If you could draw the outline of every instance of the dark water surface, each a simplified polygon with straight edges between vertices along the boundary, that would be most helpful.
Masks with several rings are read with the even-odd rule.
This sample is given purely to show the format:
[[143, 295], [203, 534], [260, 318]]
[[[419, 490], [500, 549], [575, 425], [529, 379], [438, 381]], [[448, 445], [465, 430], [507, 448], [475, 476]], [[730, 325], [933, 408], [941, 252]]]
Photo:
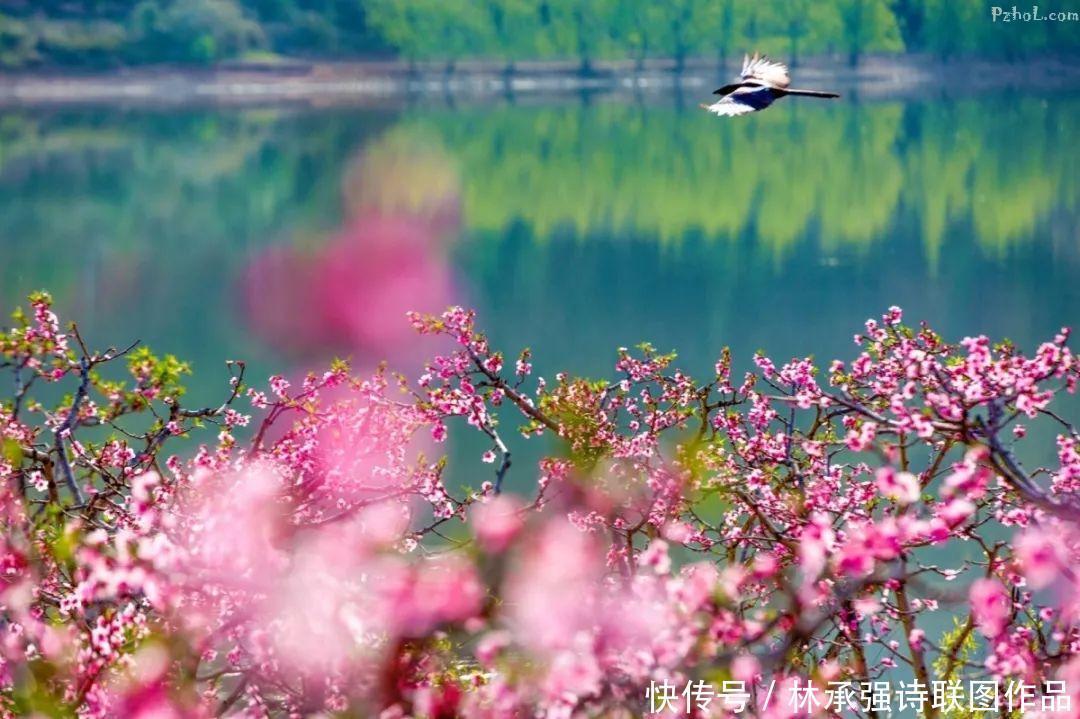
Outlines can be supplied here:
[[47, 287], [97, 346], [139, 339], [195, 363], [192, 393], [197, 402], [218, 396], [226, 358], [248, 358], [258, 374], [299, 371], [334, 355], [351, 355], [363, 366], [387, 357], [406, 367], [432, 348], [414, 339], [401, 317], [406, 308], [438, 309], [452, 302], [476, 306], [481, 323], [510, 354], [528, 344], [546, 373], [562, 368], [594, 376], [610, 373], [616, 347], [648, 340], [662, 349], [678, 349], [685, 367], [705, 373], [725, 343], [745, 360], [759, 347], [777, 356], [851, 357], [851, 334], [891, 304], [903, 305], [910, 319], [927, 319], [952, 338], [983, 331], [1030, 346], [1080, 318], [1079, 92], [1052, 95], [992, 93], [968, 99], [789, 101], [749, 118], [715, 118], [693, 107], [608, 101], [466, 107], [424, 106], [397, 111], [286, 109], [73, 109], [0, 112], [0, 304], [8, 311], [30, 290]]

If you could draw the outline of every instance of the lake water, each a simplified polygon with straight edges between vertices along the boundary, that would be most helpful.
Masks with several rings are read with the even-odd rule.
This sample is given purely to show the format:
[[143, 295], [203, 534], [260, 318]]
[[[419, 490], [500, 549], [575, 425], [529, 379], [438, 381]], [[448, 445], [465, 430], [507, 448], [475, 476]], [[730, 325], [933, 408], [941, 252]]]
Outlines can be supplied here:
[[678, 349], [684, 367], [706, 373], [725, 344], [746, 362], [759, 347], [782, 359], [795, 355], [851, 358], [851, 337], [865, 319], [899, 303], [913, 320], [926, 319], [953, 338], [982, 331], [1029, 346], [1080, 319], [1079, 92], [1039, 95], [1009, 91], [964, 98], [824, 102], [788, 99], [762, 114], [718, 119], [689, 104], [598, 99], [448, 107], [434, 102], [397, 110], [329, 109], [103, 109], [0, 111], [0, 301], [8, 311], [31, 289], [46, 287], [95, 344], [126, 343], [133, 337], [195, 363], [194, 401], [211, 401], [221, 393], [226, 358], [247, 358], [257, 374], [294, 373], [338, 354], [366, 367], [385, 357], [406, 368], [432, 348], [413, 338], [402, 313], [460, 303], [478, 308], [480, 323], [509, 354], [530, 345], [545, 373], [561, 368], [594, 376], [610, 373], [616, 347], [648, 340], [662, 349]]

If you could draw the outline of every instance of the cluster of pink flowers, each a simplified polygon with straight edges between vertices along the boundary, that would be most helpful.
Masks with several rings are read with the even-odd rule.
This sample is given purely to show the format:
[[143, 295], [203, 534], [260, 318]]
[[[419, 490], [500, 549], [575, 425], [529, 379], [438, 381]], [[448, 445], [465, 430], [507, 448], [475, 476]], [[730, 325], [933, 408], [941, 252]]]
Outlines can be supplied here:
[[[227, 395], [219, 407], [187, 408], [180, 383], [186, 365], [137, 347], [94, 353], [75, 329], [63, 333], [45, 294], [0, 337], [0, 364], [16, 376], [15, 395], [0, 407], [0, 619], [0, 712], [8, 716], [153, 717], [365, 715], [391, 719], [634, 716], [647, 712], [646, 687], [722, 678], [743, 681], [752, 697], [745, 714], [777, 717], [801, 715], [780, 701], [764, 711], [760, 696], [774, 680], [868, 682], [903, 670], [924, 684], [986, 678], [1035, 683], [1080, 677], [1080, 436], [1054, 401], [1076, 391], [1080, 367], [1064, 331], [1029, 355], [979, 336], [950, 345], [928, 328], [908, 328], [895, 307], [856, 336], [859, 354], [822, 372], [807, 358], [780, 363], [760, 354], [740, 378], [725, 350], [707, 382], [695, 380], [650, 346], [617, 351], [612, 378], [538, 377], [528, 351], [511, 364], [475, 327], [473, 313], [456, 307], [438, 316], [410, 315], [414, 329], [446, 340], [445, 349], [412, 378], [380, 372], [357, 378], [343, 362], [302, 378], [272, 377], [264, 390], [245, 385], [243, 363], [231, 362]], [[32, 399], [31, 386], [66, 381], [74, 387], [54, 408]], [[546, 457], [533, 468], [510, 460], [523, 442], [542, 443]], [[455, 437], [474, 432], [487, 444], [482, 456], [457, 456]], [[725, 707], [680, 704], [677, 711], [698, 716], [727, 716]], [[450, 486], [445, 469], [460, 461], [472, 487]], [[126, 361], [129, 380], [106, 379], [98, 366]], [[1080, 694], [1064, 715], [1080, 718]]]

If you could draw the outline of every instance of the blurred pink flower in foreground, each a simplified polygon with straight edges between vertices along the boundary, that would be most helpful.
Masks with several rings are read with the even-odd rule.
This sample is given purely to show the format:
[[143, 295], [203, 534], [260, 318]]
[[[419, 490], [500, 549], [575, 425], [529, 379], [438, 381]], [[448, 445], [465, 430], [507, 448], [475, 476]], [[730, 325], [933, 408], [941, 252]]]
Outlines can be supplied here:
[[1016, 557], [1031, 587], [1036, 590], [1043, 589], [1062, 577], [1066, 565], [1063, 547], [1067, 546], [1067, 537], [1060, 533], [1040, 528], [1032, 528], [1019, 535], [1015, 542]]
[[980, 578], [973, 582], [969, 591], [969, 599], [974, 620], [981, 632], [988, 637], [993, 638], [1001, 635], [1009, 622], [1009, 618], [1012, 612], [1012, 604], [1008, 593], [1003, 585], [997, 579]]
[[499, 553], [507, 549], [524, 527], [523, 502], [516, 497], [505, 495], [495, 497], [486, 503], [476, 505], [471, 516], [478, 543], [486, 552]]
[[448, 264], [423, 226], [414, 220], [400, 217], [369, 216], [359, 219], [348, 227], [323, 250], [318, 261], [318, 285], [315, 291], [316, 309], [334, 337], [343, 340], [354, 348], [397, 356], [406, 348], [416, 344], [416, 335], [403, 320], [408, 310], [437, 311], [450, 304], [454, 293]]
[[272, 246], [250, 263], [241, 282], [244, 307], [254, 331], [275, 348], [300, 356], [318, 356], [337, 350], [367, 359], [372, 365], [383, 359], [414, 359], [417, 337], [402, 319], [407, 311], [437, 312], [451, 303], [456, 294], [446, 247], [458, 231], [460, 219], [460, 179], [451, 157], [425, 134], [387, 132], [366, 146], [351, 162], [341, 181], [345, 213], [342, 229], [317, 247]]
[[403, 318], [408, 310], [436, 311], [450, 304], [455, 293], [450, 267], [442, 249], [423, 224], [407, 217], [371, 215], [355, 220], [322, 247], [306, 251], [289, 247], [272, 247], [251, 262], [242, 280], [244, 307], [255, 331], [273, 346], [302, 355], [321, 354], [337, 350], [373, 359], [401, 358], [417, 346], [417, 338]]

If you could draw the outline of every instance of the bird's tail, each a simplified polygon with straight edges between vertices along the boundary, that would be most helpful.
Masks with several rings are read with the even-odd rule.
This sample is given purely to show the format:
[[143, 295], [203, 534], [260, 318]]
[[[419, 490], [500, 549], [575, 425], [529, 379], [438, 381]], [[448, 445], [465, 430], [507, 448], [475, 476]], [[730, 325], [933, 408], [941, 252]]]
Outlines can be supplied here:
[[836, 93], [812, 90], [792, 89], [786, 89], [785, 94], [790, 95], [825, 98], [837, 98], [841, 96]]

